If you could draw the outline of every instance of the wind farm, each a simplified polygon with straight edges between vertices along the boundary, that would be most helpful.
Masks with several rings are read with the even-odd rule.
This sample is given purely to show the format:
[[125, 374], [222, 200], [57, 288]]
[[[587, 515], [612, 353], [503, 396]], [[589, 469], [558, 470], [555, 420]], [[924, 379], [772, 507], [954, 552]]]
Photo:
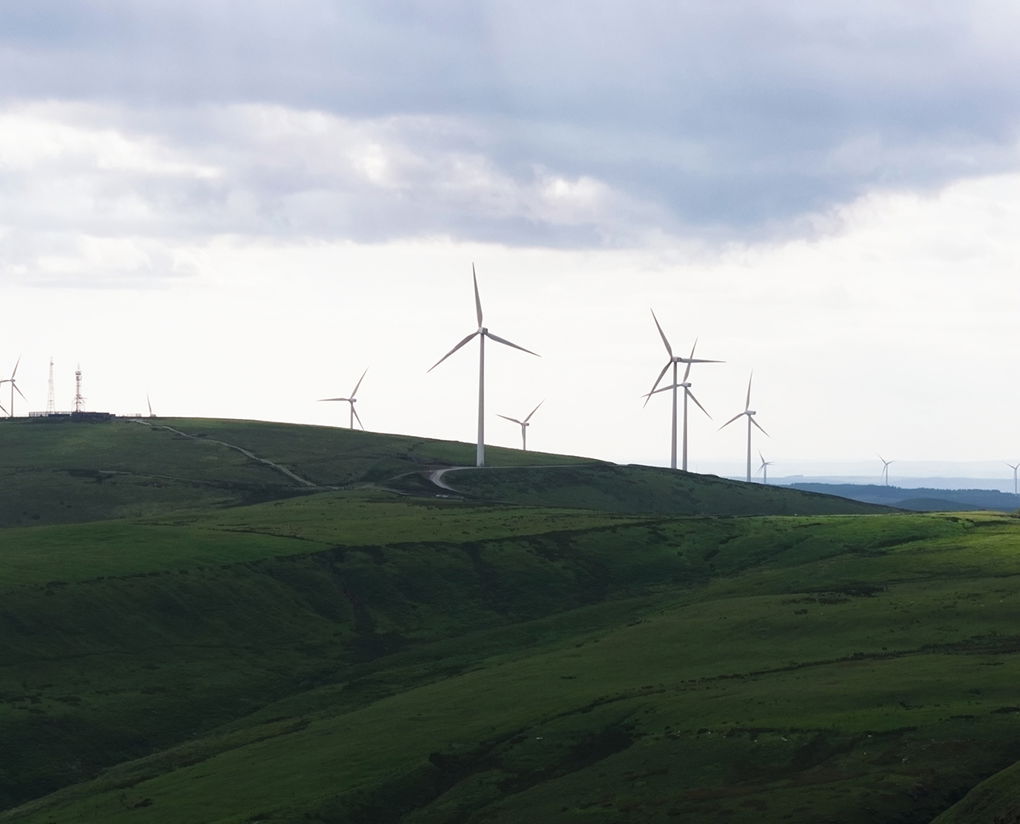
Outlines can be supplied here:
[[[969, 604], [968, 593], [1020, 579], [989, 546], [1016, 540], [1017, 466], [1011, 496], [891, 487], [885, 458], [881, 486], [776, 483], [761, 449], [755, 484], [751, 460], [757, 417], [748, 376], [744, 408], [715, 431], [746, 419], [745, 475], [739, 480], [691, 470], [688, 452], [688, 403], [712, 419], [691, 385], [693, 364], [714, 364], [725, 379], [725, 361], [675, 353], [654, 312], [652, 318], [668, 358], [635, 414], [670, 392], [670, 465], [658, 467], [529, 450], [528, 431], [540, 410], [557, 409], [544, 398], [522, 417], [496, 415], [520, 430], [520, 446], [485, 444], [486, 339], [536, 355], [487, 329], [475, 265], [471, 269], [477, 326], [426, 372], [479, 338], [476, 442], [366, 431], [356, 406], [368, 369], [363, 369], [349, 394], [317, 401], [348, 404], [345, 426], [155, 416], [146, 392], [147, 415], [103, 417], [84, 412], [81, 367], [75, 369], [74, 412], [0, 420], [0, 531], [8, 564], [0, 582], [16, 620], [38, 627], [49, 681], [32, 680], [41, 660], [25, 650], [0, 678], [0, 711], [43, 706], [19, 726], [0, 727], [0, 748], [34, 752], [36, 760], [0, 774], [0, 819], [25, 824], [131, 824], [134, 811], [161, 808], [153, 824], [172, 824], [184, 800], [194, 820], [279, 820], [366, 821], [483, 813], [495, 820], [579, 821], [597, 802], [623, 824], [646, 824], [667, 804], [692, 819], [758, 824], [762, 810], [822, 810], [828, 822], [857, 824], [884, 791], [883, 810], [910, 804], [920, 824], [977, 790], [987, 776], [1013, 770], [1015, 752], [997, 731], [1003, 702], [980, 669], [956, 666], [962, 651], [989, 659], [1006, 690], [1016, 675], [1012, 652], [986, 646], [1012, 620], [1007, 611], [971, 608], [947, 618], [943, 601]], [[650, 780], [654, 801], [633, 800], [631, 777], [647, 767], [650, 751], [656, 763], [684, 762], [683, 770]], [[938, 781], [890, 791], [887, 753]], [[99, 603], [130, 597], [139, 619], [114, 630]], [[903, 575], [903, 558], [921, 555], [941, 574], [937, 585]], [[502, 399], [519, 397], [531, 358], [515, 378], [488, 376]], [[767, 781], [745, 767], [765, 747], [773, 753]], [[162, 605], [203, 617], [213, 596], [217, 620], [182, 622]], [[86, 776], [63, 766], [88, 754], [98, 766]], [[915, 708], [941, 707], [959, 693], [969, 702], [918, 718]], [[72, 636], [99, 652], [85, 658], [59, 640]], [[917, 692], [917, 648], [924, 652], [928, 688]], [[58, 715], [70, 733], [53, 742], [44, 732]], [[108, 723], [111, 714], [132, 724], [126, 743]], [[339, 755], [357, 774], [322, 769]], [[185, 715], [165, 678], [189, 694]], [[844, 795], [848, 764], [861, 800]], [[0, 626], [0, 645], [13, 643], [13, 623]], [[828, 682], [840, 688], [819, 703], [816, 690]], [[877, 700], [870, 686], [876, 678], [891, 689]], [[961, 715], [993, 719], [961, 726]], [[867, 730], [854, 719], [867, 703]], [[193, 643], [196, 631], [217, 653]]]
[[1015, 358], [1020, 290], [1020, 103], [1015, 4], [577, 3], [139, 3], [8, 3], [0, 56], [0, 754], [1, 824], [1020, 824], [1020, 632], [1020, 452]]

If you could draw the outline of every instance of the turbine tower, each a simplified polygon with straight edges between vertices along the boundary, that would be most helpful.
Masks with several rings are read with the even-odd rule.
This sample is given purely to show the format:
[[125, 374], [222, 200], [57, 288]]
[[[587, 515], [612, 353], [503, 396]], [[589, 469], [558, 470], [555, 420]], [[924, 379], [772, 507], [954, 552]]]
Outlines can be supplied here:
[[878, 455], [883, 464], [882, 477], [883, 477], [884, 485], [889, 486], [888, 473], [888, 468], [890, 464], [894, 462], [894, 460], [886, 460], [880, 455]]
[[752, 425], [756, 427], [768, 437], [768, 433], [754, 419], [756, 411], [750, 409], [750, 403], [751, 381], [753, 377], [753, 371], [749, 378], [745, 410], [739, 413], [718, 428], [721, 430], [738, 419], [743, 416], [747, 416], [747, 448], [746, 471], [746, 478], [747, 482], [751, 482], [751, 445]]
[[1013, 471], [1014, 487], [1014, 495], [1018, 494], [1018, 468], [1020, 468], [1020, 463], [1016, 464], [1011, 464], [1007, 463], [1006, 465], [1010, 467]]
[[538, 354], [491, 333], [483, 324], [483, 314], [479, 294], [474, 264], [472, 264], [472, 272], [478, 329], [465, 337], [427, 371], [430, 372], [475, 337], [479, 337], [478, 429], [476, 455], [476, 466], [480, 467], [484, 466], [484, 368], [485, 342], [486, 338], [536, 356]]
[[363, 379], [367, 373], [367, 368], [358, 380], [350, 396], [351, 397], [320, 399], [320, 402], [346, 402], [350, 404], [350, 428], [353, 429], [355, 418], [364, 431], [364, 426], [356, 412], [355, 405], [357, 400], [356, 396]]
[[46, 413], [48, 415], [54, 415], [56, 410], [55, 401], [54, 374], [54, 362], [51, 356], [49, 366], [48, 395]]
[[773, 464], [775, 462], [767, 461], [765, 460], [761, 452], [759, 452], [759, 456], [761, 460], [760, 470], [763, 476], [763, 484], [767, 485], [768, 482], [767, 477], [767, 467]]
[[20, 361], [20, 355], [13, 370], [10, 378], [0, 380], [0, 384], [9, 383], [11, 387], [10, 396], [10, 407], [8, 413], [9, 418], [13, 418], [15, 413], [15, 408], [14, 404], [15, 396], [15, 392], [23, 398], [27, 400], [16, 383], [16, 374]]
[[[687, 471], [688, 398], [692, 399], [705, 414], [711, 417], [690, 391], [689, 375], [692, 363], [718, 363], [723, 361], [693, 358], [697, 343], [697, 339], [692, 347], [690, 356], [686, 358], [674, 355], [672, 348], [653, 310], [651, 310], [654, 321], [668, 354], [668, 360], [660, 372], [651, 390], [645, 397], [645, 405], [651, 396], [659, 391], [672, 391], [671, 448], [671, 469], [677, 469], [677, 389], [683, 388], [684, 392], [682, 451], [682, 470]], [[658, 384], [672, 366], [672, 385], [659, 390]], [[686, 366], [682, 381], [678, 381], [678, 363], [684, 363]]]
[[543, 400], [522, 420], [520, 420], [500, 414], [498, 416], [512, 422], [516, 423], [521, 426], [522, 442], [522, 451], [527, 451], [526, 439], [527, 429], [530, 419], [545, 401]]

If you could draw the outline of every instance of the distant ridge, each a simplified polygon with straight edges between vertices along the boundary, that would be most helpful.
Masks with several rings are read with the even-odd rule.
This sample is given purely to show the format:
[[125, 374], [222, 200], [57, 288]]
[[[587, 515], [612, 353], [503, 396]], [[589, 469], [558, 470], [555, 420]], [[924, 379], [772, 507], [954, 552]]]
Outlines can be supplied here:
[[787, 485], [791, 488], [837, 496], [870, 503], [917, 511], [949, 511], [992, 510], [1009, 512], [1020, 509], [1020, 496], [989, 489], [969, 489], [905, 488], [875, 484], [794, 483]]

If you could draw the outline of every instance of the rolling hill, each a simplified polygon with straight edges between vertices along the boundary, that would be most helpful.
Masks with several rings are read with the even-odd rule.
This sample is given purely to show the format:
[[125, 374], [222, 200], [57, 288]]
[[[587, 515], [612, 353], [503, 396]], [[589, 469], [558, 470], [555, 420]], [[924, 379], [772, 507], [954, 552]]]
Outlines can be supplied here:
[[1020, 754], [1019, 647], [1014, 618], [1020, 578], [1020, 521], [1001, 513], [909, 514], [817, 494], [560, 456], [490, 449], [492, 468], [440, 471], [472, 460], [470, 445], [318, 427], [206, 420], [44, 424], [16, 420], [0, 424], [0, 590], [0, 753], [0, 822], [413, 822], [932, 821], [969, 821], [967, 810], [999, 804]]

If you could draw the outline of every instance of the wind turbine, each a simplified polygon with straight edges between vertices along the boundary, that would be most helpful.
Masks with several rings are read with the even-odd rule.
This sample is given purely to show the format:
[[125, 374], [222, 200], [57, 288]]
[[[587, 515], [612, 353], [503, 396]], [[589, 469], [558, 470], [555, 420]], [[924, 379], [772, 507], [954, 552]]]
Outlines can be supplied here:
[[153, 411], [150, 397], [147, 393], [146, 398], [148, 409], [148, 418], [154, 418], [156, 417]]
[[761, 452], [759, 452], [759, 456], [761, 460], [760, 470], [763, 475], [763, 483], [767, 485], [767, 467], [773, 464], [775, 462], [767, 461], [765, 460]]
[[[672, 391], [671, 450], [671, 468], [675, 470], [677, 466], [677, 388], [683, 388], [684, 394], [682, 451], [682, 470], [687, 471], [688, 398], [692, 399], [705, 414], [711, 417], [690, 391], [689, 375], [692, 363], [718, 363], [722, 361], [693, 358], [697, 343], [696, 339], [688, 358], [674, 355], [672, 348], [653, 310], [650, 310], [657, 328], [667, 351], [669, 359], [663, 367], [656, 379], [651, 391], [645, 396], [645, 405], [651, 396], [659, 391]], [[658, 384], [672, 366], [672, 385], [659, 390]], [[678, 380], [678, 363], [686, 363], [682, 382]]]
[[768, 433], [755, 421], [753, 416], [756, 415], [756, 411], [750, 409], [750, 401], [751, 381], [753, 377], [753, 371], [749, 378], [745, 410], [739, 413], [718, 428], [721, 430], [738, 419], [743, 416], [747, 416], [747, 447], [746, 478], [747, 482], [751, 482], [751, 441], [752, 425], [756, 427], [760, 430], [768, 437]]
[[16, 384], [16, 375], [17, 369], [20, 364], [20, 355], [10, 377], [11, 378], [0, 380], [0, 385], [6, 383], [10, 383], [11, 387], [11, 392], [10, 409], [7, 415], [11, 418], [14, 418], [14, 396], [15, 390], [23, 399], [27, 399]]
[[1016, 464], [1011, 464], [1007, 463], [1006, 465], [1013, 469], [1014, 481], [1014, 495], [1018, 494], [1018, 468], [1020, 468], [1020, 463]]
[[520, 420], [500, 414], [498, 416], [512, 422], [516, 423], [521, 426], [522, 442], [522, 451], [527, 451], [526, 440], [527, 426], [528, 428], [530, 419], [545, 401], [541, 401], [523, 420]]
[[430, 372], [475, 337], [479, 338], [478, 428], [476, 456], [476, 466], [480, 467], [484, 466], [484, 371], [485, 341], [487, 337], [494, 341], [537, 356], [538, 354], [491, 333], [483, 324], [483, 314], [478, 289], [474, 264], [472, 264], [472, 272], [478, 329], [466, 336], [428, 370]]
[[885, 460], [881, 455], [877, 455], [883, 463], [882, 477], [883, 477], [884, 483], [887, 487], [889, 485], [888, 476], [888, 468], [895, 460]]
[[364, 426], [355, 409], [356, 396], [363, 379], [367, 373], [367, 368], [358, 380], [350, 396], [338, 398], [320, 399], [320, 402], [346, 402], [350, 404], [350, 428], [353, 429], [355, 418], [364, 431]]

